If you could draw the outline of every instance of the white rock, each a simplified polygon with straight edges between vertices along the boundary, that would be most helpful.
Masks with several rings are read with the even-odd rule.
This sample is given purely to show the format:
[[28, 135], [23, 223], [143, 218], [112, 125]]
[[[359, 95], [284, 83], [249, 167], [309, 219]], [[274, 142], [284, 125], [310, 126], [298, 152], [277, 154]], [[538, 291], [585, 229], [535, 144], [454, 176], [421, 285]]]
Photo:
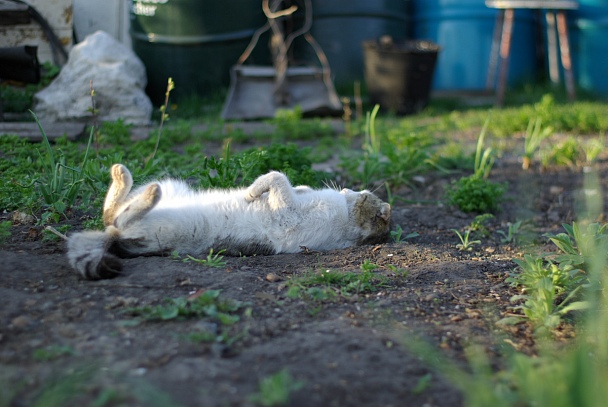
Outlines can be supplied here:
[[104, 31], [96, 31], [71, 49], [68, 61], [56, 79], [46, 88], [35, 95], [34, 102], [34, 111], [41, 121], [54, 121], [87, 120], [91, 118], [92, 105], [90, 87], [91, 79], [95, 93], [95, 107], [98, 112], [97, 120], [102, 121], [114, 121], [122, 118], [127, 124], [145, 124], [149, 123], [153, 107], [151, 102], [144, 90], [147, 82], [145, 67], [135, 53]]

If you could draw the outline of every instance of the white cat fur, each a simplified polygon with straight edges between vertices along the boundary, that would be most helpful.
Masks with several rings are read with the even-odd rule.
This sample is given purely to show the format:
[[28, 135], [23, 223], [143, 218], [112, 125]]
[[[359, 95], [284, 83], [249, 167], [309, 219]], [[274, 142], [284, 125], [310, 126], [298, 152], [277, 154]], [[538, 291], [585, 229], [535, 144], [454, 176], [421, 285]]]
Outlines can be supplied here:
[[104, 203], [105, 232], [91, 231], [72, 234], [68, 239], [68, 258], [71, 265], [85, 278], [94, 279], [112, 277], [120, 272], [120, 262], [113, 252], [124, 258], [141, 255], [168, 254], [176, 250], [180, 255], [206, 256], [210, 249], [223, 250], [230, 255], [295, 253], [305, 249], [321, 251], [341, 248], [381, 240], [389, 233], [390, 205], [382, 202], [368, 191], [355, 192], [347, 189], [340, 190], [328, 189], [316, 190], [303, 186], [293, 188], [284, 174], [275, 171], [261, 176], [248, 188], [225, 190], [193, 190], [183, 181], [169, 179], [151, 183], [130, 191], [133, 183], [131, 175], [125, 166], [117, 164], [111, 170], [113, 180]]

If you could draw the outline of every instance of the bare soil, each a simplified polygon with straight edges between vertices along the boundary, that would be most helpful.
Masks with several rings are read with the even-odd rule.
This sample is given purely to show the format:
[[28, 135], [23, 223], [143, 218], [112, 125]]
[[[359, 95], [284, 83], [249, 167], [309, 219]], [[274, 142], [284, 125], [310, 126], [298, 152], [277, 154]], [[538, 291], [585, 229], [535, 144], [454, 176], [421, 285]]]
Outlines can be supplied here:
[[[402, 241], [321, 253], [309, 252], [287, 255], [224, 258], [226, 266], [217, 268], [160, 257], [146, 257], [124, 260], [124, 275], [108, 281], [83, 281], [68, 267], [63, 242], [42, 242], [39, 226], [14, 225], [11, 239], [0, 248], [0, 397], [1, 405], [25, 406], [41, 400], [58, 400], [56, 405], [122, 405], [251, 406], [250, 396], [259, 390], [259, 381], [284, 369], [304, 385], [290, 395], [288, 406], [462, 406], [464, 394], [444, 376], [444, 370], [425, 363], [412, 345], [422, 341], [432, 346], [436, 360], [447, 357], [466, 370], [464, 347], [480, 343], [491, 355], [498, 356], [509, 346], [530, 354], [536, 352], [531, 326], [497, 327], [494, 322], [511, 311], [509, 299], [516, 292], [504, 280], [514, 267], [513, 258], [523, 255], [523, 243], [502, 243], [498, 230], [507, 231], [507, 222], [527, 218], [535, 235], [560, 232], [562, 222], [573, 222], [583, 181], [583, 168], [523, 171], [517, 157], [502, 157], [493, 168], [492, 180], [508, 182], [508, 194], [500, 212], [487, 224], [490, 234], [470, 251], [458, 251], [454, 229], [461, 230], [476, 217], [440, 204], [407, 203], [441, 199], [449, 178], [426, 177], [418, 187], [395, 191], [400, 198], [393, 207], [393, 222], [407, 233], [417, 232], [419, 236]], [[188, 340], [188, 333], [219, 330], [217, 321], [197, 318], [160, 322], [140, 321], [129, 312], [129, 308], [161, 304], [165, 298], [188, 297], [209, 289], [220, 290], [223, 297], [245, 302], [248, 309], [228, 331], [231, 340], [202, 343]], [[337, 295], [331, 300], [318, 301], [308, 298], [288, 298], [286, 283], [294, 277], [327, 270], [361, 272], [360, 265], [366, 260], [377, 265], [375, 290], [367, 294]], [[608, 161], [595, 163], [606, 192]], [[565, 341], [574, 334], [566, 325], [554, 334]], [[82, 228], [82, 218], [73, 217], [74, 231]], [[396, 273], [389, 265], [407, 271]], [[60, 398], [71, 394], [70, 401]]]

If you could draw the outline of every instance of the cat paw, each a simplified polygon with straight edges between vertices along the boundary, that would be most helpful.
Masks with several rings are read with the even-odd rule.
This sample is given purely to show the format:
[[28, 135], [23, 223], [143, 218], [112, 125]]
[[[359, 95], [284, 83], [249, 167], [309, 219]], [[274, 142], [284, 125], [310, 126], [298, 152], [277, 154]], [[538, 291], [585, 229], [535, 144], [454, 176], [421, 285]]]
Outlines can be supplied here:
[[111, 169], [111, 174], [112, 180], [121, 186], [130, 188], [132, 184], [132, 177], [128, 169], [124, 165], [120, 164], [114, 164]]
[[142, 195], [145, 203], [144, 207], [149, 208], [153, 207], [160, 201], [162, 192], [159, 184], [155, 183], [149, 185], [144, 191]]
[[253, 188], [248, 188], [245, 193], [245, 200], [249, 203], [253, 202], [254, 201], [260, 197], [261, 195], [256, 195], [252, 189]]

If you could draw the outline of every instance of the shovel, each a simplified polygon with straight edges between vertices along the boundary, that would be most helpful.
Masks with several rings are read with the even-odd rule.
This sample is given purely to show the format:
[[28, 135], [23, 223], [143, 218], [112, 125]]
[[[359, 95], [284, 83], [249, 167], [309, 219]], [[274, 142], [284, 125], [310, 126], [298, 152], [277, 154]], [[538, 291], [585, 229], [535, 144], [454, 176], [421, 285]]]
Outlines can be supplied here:
[[[269, 21], [254, 34], [252, 40], [231, 71], [231, 82], [229, 92], [221, 114], [223, 119], [249, 119], [272, 118], [278, 109], [292, 109], [299, 105], [304, 115], [337, 115], [343, 111], [331, 78], [331, 72], [327, 58], [318, 44], [308, 32], [312, 23], [312, 8], [310, 0], [305, 0], [305, 22], [302, 28], [295, 31], [285, 38], [277, 19], [292, 14], [298, 7], [292, 6], [284, 10], [276, 11], [271, 10], [268, 0], [262, 0], [262, 8]], [[305, 39], [314, 50], [321, 64], [321, 68], [313, 67], [288, 67], [287, 52], [294, 39], [303, 34]], [[242, 65], [255, 47], [261, 35], [269, 29], [272, 31], [271, 45], [274, 66], [246, 66]], [[280, 1], [274, 1], [273, 6], [279, 5]]]

